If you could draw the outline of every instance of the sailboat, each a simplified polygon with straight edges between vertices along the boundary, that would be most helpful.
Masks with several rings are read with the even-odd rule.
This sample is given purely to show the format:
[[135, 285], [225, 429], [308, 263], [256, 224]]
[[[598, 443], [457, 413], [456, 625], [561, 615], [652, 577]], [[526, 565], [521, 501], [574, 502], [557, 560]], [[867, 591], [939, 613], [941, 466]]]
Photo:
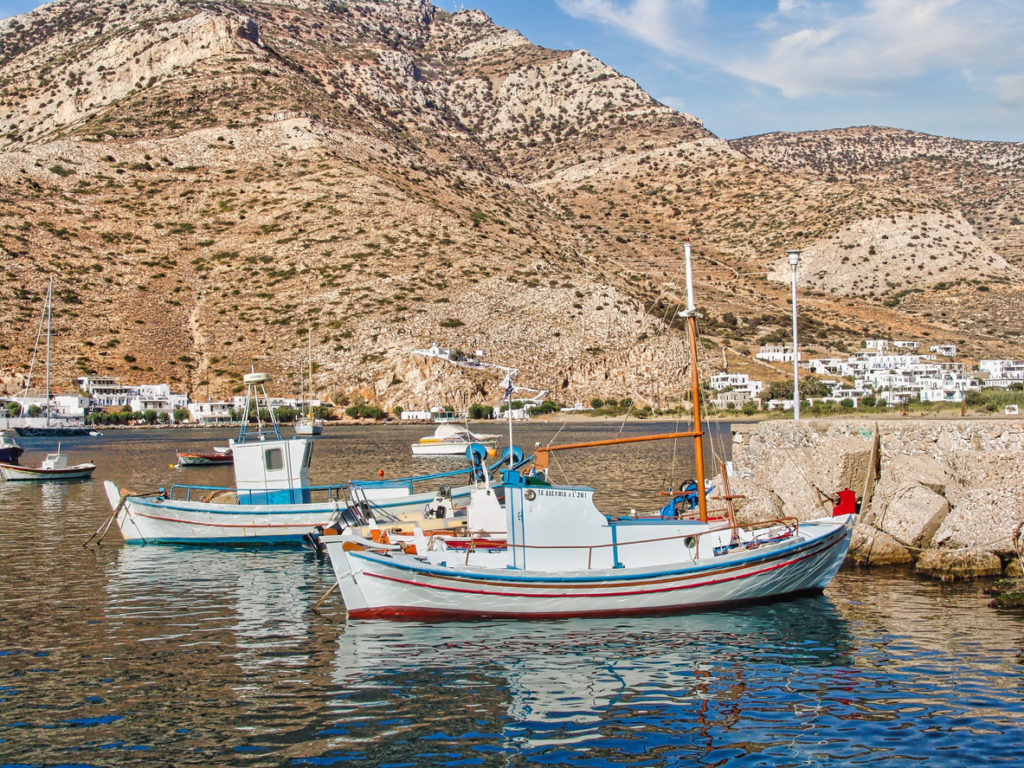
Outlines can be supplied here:
[[503, 471], [507, 548], [453, 551], [439, 538], [423, 549], [370, 540], [351, 532], [323, 537], [349, 619], [432, 620], [479, 619], [541, 619], [676, 613], [819, 592], [831, 582], [848, 552], [855, 514], [834, 512], [832, 517], [802, 521], [792, 518], [738, 524], [723, 463], [720, 500], [726, 501], [726, 510], [709, 514], [706, 492], [696, 494], [696, 517], [688, 517], [674, 506], [644, 515], [606, 516], [593, 503], [594, 487], [552, 484], [548, 480], [549, 456], [554, 451], [663, 439], [690, 438], [694, 442], [696, 487], [705, 489], [703, 432], [697, 362], [696, 310], [693, 297], [690, 245], [685, 244], [687, 308], [679, 313], [688, 327], [694, 427], [690, 431], [536, 448], [532, 469], [509, 468]]
[[312, 402], [313, 390], [313, 377], [311, 351], [311, 334], [307, 332], [307, 341], [309, 345], [308, 354], [308, 358], [309, 372], [308, 377], [309, 387], [308, 398], [305, 398], [306, 393], [300, 383], [300, 389], [303, 389], [302, 395], [307, 401], [307, 412], [295, 421], [295, 434], [301, 436], [317, 436], [323, 433], [323, 420], [314, 417]]
[[46, 390], [45, 411], [45, 423], [38, 425], [15, 426], [14, 430], [21, 436], [69, 436], [88, 435], [92, 432], [90, 428], [84, 424], [74, 423], [62, 418], [54, 419], [51, 412], [50, 371], [50, 350], [53, 295], [53, 279], [51, 276], [40, 322], [40, 327], [25, 389], [25, 396], [27, 397], [31, 379], [31, 373], [35, 363], [35, 358], [38, 351], [39, 339], [45, 322], [46, 332], [46, 361], [45, 386]]

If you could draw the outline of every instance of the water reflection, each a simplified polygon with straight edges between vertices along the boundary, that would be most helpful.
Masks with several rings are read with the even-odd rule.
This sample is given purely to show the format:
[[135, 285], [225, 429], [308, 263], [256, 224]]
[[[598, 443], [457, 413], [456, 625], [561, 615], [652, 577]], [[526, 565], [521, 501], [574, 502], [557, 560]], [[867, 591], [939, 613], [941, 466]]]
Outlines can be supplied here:
[[[269, 662], [289, 664], [287, 652], [307, 640], [314, 617], [309, 608], [311, 569], [298, 549], [261, 550], [175, 546], [132, 546], [120, 549], [106, 581], [107, 607], [114, 628], [136, 627], [157, 616], [162, 619], [144, 639], [201, 643], [205, 634], [231, 632], [236, 649], [235, 660], [246, 670]], [[177, 617], [169, 623], [166, 617]]]
[[[432, 625], [364, 623], [347, 627], [337, 595], [325, 603], [323, 618], [307, 610], [335, 580], [329, 564], [296, 551], [124, 546], [115, 532], [95, 551], [79, 546], [111, 514], [98, 481], [48, 487], [0, 482], [0, 764], [111, 765], [588, 766], [770, 765], [955, 766], [1019, 762], [1024, 706], [1024, 618], [989, 609], [981, 585], [940, 585], [898, 573], [842, 571], [824, 596], [712, 614], [650, 619]], [[390, 478], [436, 465], [412, 459], [408, 444], [425, 428], [349, 428], [318, 440], [313, 473], [329, 482], [373, 475], [382, 467]], [[85, 451], [100, 464], [95, 476], [140, 490], [176, 480], [213, 483], [213, 473], [168, 470], [175, 449], [202, 435], [156, 431], [103, 437], [103, 451]], [[671, 443], [649, 443], [656, 454], [600, 449], [562, 458], [565, 479], [596, 484], [601, 502], [632, 504], [629, 494], [656, 493], [664, 478], [645, 462], [673, 464]], [[617, 424], [586, 424], [557, 436], [557, 443], [614, 436]], [[558, 425], [526, 425], [522, 445], [550, 441]], [[210, 430], [209, 442], [221, 445], [226, 431]]]
[[[416, 740], [429, 739], [435, 757], [450, 751], [494, 750], [568, 765], [603, 754], [610, 763], [627, 762], [635, 747], [647, 753], [662, 740], [691, 759], [703, 759], [723, 745], [734, 746], [733, 725], [745, 719], [756, 721], [768, 700], [772, 702], [771, 718], [778, 718], [777, 697], [784, 690], [788, 711], [823, 707], [816, 694], [848, 676], [853, 638], [829, 599], [818, 597], [730, 612], [634, 620], [578, 620], [563, 622], [499, 622], [397, 626], [379, 622], [351, 624], [340, 637], [332, 673], [333, 694], [329, 704], [339, 725], [332, 731], [332, 747], [352, 759], [368, 750], [393, 750], [396, 756]], [[388, 729], [369, 727], [386, 717]]]

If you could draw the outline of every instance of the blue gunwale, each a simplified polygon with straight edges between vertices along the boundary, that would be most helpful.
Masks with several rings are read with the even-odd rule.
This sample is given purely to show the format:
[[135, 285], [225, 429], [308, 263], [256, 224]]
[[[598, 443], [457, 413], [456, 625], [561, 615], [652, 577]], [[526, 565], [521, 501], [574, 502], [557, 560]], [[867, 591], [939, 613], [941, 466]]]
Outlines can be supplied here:
[[581, 584], [616, 583], [665, 577], [707, 574], [721, 569], [767, 562], [799, 553], [815, 551], [832, 547], [846, 536], [846, 526], [840, 526], [833, 532], [820, 538], [765, 550], [745, 550], [752, 553], [749, 557], [732, 558], [710, 566], [689, 566], [659, 571], [645, 571], [641, 573], [624, 572], [620, 569], [606, 569], [609, 575], [597, 576], [536, 576], [516, 575], [515, 569], [501, 571], [497, 569], [475, 570], [461, 567], [457, 569], [446, 566], [436, 566], [423, 562], [419, 566], [397, 562], [392, 558], [367, 552], [349, 551], [349, 556], [375, 563], [379, 562], [403, 571], [448, 578], [455, 576], [465, 580], [502, 582], [512, 584], [545, 583], [558, 584], [577, 583]]

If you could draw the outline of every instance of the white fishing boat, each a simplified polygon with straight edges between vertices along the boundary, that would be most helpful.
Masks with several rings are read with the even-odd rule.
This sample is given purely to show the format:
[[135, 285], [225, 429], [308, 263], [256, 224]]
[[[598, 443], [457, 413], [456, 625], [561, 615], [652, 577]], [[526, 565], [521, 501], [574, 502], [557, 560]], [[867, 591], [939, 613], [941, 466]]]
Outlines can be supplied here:
[[[422, 521], [425, 509], [435, 500], [436, 490], [415, 492], [415, 483], [463, 474], [456, 472], [395, 480], [355, 481], [346, 484], [311, 486], [309, 471], [314, 441], [306, 438], [283, 439], [271, 409], [271, 421], [265, 428], [260, 416], [259, 400], [267, 401], [265, 385], [269, 378], [265, 373], [245, 374], [247, 392], [239, 437], [231, 442], [235, 486], [231, 487], [175, 485], [147, 494], [135, 494], [107, 481], [103, 485], [113, 512], [112, 517], [127, 543], [266, 544], [301, 543], [303, 536], [318, 526], [326, 527], [337, 520], [349, 519], [353, 524], [366, 524], [370, 517], [385, 523], [406, 518]], [[453, 504], [464, 507], [474, 484], [451, 488]], [[250, 413], [256, 413], [255, 434], [248, 426]]]
[[90, 477], [97, 466], [91, 462], [85, 462], [73, 465], [68, 464], [68, 456], [62, 452], [59, 444], [56, 453], [48, 453], [45, 458], [38, 467], [23, 466], [19, 464], [9, 463], [0, 463], [0, 474], [8, 481], [44, 481], [82, 479]]
[[690, 438], [694, 441], [696, 486], [706, 489], [697, 361], [697, 337], [690, 265], [690, 248], [686, 243], [687, 307], [681, 314], [688, 326], [694, 428], [685, 432], [537, 448], [531, 471], [506, 469], [503, 484], [508, 546], [502, 550], [448, 550], [445, 545], [408, 547], [378, 542], [356, 534], [323, 536], [349, 619], [431, 620], [493, 618], [549, 618], [672, 613], [820, 591], [830, 583], [848, 552], [854, 514], [842, 514], [800, 522], [794, 518], [738, 524], [723, 465], [721, 499], [727, 507], [709, 516], [706, 493], [697, 494], [697, 519], [675, 517], [674, 506], [645, 515], [612, 516], [601, 513], [593, 503], [593, 487], [549, 484], [546, 478], [551, 451], [660, 439]]
[[477, 434], [458, 424], [446, 423], [437, 426], [433, 435], [425, 436], [412, 445], [412, 453], [417, 456], [436, 455], [462, 455], [472, 444], [480, 444], [489, 449], [493, 449], [498, 438], [496, 434]]

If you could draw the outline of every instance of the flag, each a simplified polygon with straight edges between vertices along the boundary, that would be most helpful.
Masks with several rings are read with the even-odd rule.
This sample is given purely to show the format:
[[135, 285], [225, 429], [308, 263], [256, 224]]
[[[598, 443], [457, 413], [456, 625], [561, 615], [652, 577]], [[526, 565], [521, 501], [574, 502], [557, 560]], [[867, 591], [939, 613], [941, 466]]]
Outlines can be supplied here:
[[505, 389], [503, 397], [503, 400], [510, 400], [513, 393], [514, 388], [512, 383], [511, 376], [505, 380]]

